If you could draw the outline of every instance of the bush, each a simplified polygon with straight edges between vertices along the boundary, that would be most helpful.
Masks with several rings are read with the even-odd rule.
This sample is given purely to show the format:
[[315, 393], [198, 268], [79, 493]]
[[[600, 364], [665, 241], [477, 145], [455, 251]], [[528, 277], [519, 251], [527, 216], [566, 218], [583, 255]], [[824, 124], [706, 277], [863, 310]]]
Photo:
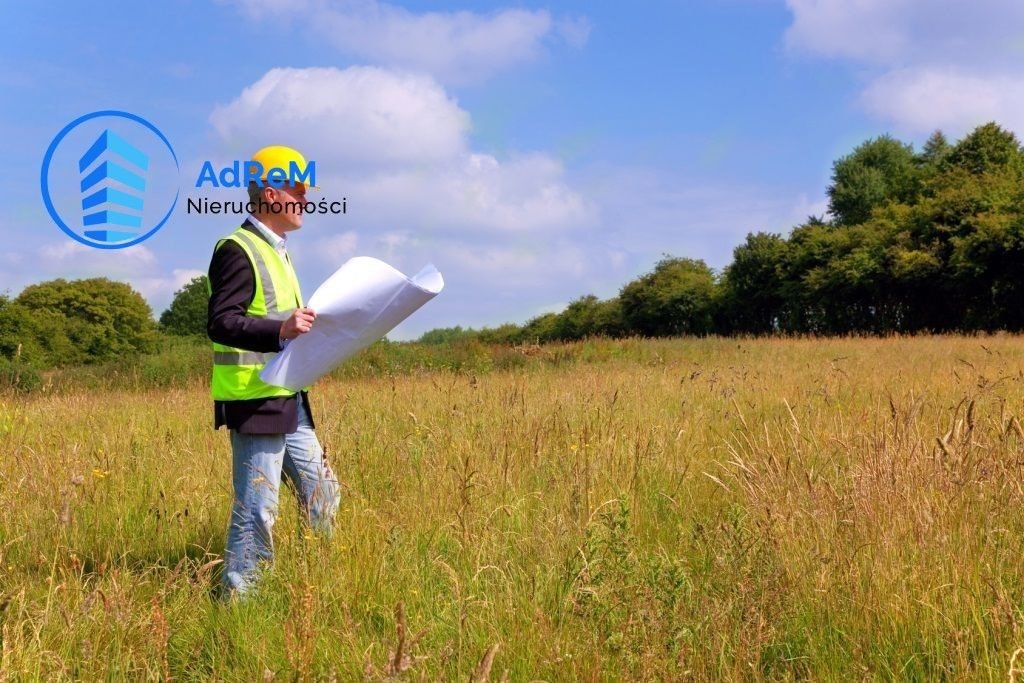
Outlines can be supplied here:
[[23, 346], [23, 352], [32, 363], [40, 367], [104, 361], [152, 351], [157, 344], [156, 326], [151, 316], [151, 310], [142, 296], [127, 284], [102, 278], [70, 281], [59, 279], [28, 286], [13, 301], [0, 308], [0, 352], [12, 357], [17, 347]]
[[22, 393], [26, 393], [36, 390], [42, 383], [41, 375], [34, 367], [18, 360], [13, 361], [0, 357], [0, 390], [14, 390]]
[[175, 293], [172, 303], [160, 316], [160, 326], [163, 331], [177, 336], [197, 336], [206, 338], [209, 294], [208, 276], [202, 275], [193, 279], [182, 288]]

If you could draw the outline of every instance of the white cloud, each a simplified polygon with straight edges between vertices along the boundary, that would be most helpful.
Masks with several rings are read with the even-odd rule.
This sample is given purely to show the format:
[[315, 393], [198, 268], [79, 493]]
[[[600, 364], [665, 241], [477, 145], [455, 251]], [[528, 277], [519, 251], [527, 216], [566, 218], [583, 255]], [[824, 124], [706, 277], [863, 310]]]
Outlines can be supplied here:
[[314, 241], [312, 247], [316, 256], [327, 263], [337, 266], [353, 256], [355, 256], [359, 241], [356, 232], [350, 230], [343, 233], [327, 237], [320, 238]]
[[787, 46], [825, 56], [845, 58], [895, 67], [921, 63], [1006, 66], [1009, 58], [1020, 59], [1024, 50], [1021, 27], [1024, 22], [1024, 3], [1012, 0], [785, 0], [795, 19], [785, 35]]
[[157, 317], [170, 305], [174, 294], [194, 278], [207, 273], [193, 269], [173, 269], [169, 275], [162, 275], [136, 276], [127, 278], [128, 282], [146, 299]]
[[217, 107], [209, 118], [229, 148], [250, 152], [257, 148], [256, 140], [273, 140], [309, 151], [306, 156], [317, 160], [319, 169], [329, 169], [321, 160], [327, 158], [339, 169], [353, 165], [426, 164], [453, 159], [464, 151], [470, 116], [450, 98], [439, 84], [428, 76], [405, 73], [374, 67], [350, 67], [344, 70], [333, 68], [274, 68], [229, 103]]
[[792, 213], [792, 221], [793, 225], [802, 223], [812, 216], [820, 218], [826, 218], [830, 216], [829, 209], [829, 201], [827, 197], [822, 196], [814, 201], [805, 194], [801, 194], [797, 198], [795, 206]]
[[479, 233], [489, 231], [558, 231], [580, 227], [593, 219], [593, 207], [565, 183], [562, 162], [545, 153], [519, 154], [507, 160], [469, 150], [468, 135], [470, 118], [431, 77], [365, 67], [344, 68], [273, 69], [229, 104], [216, 108], [210, 120], [230, 148], [255, 149], [274, 139], [295, 145], [317, 162], [318, 182], [326, 199], [337, 200], [345, 196], [352, 219], [410, 229], [437, 229]]
[[1015, 0], [785, 0], [794, 17], [784, 39], [792, 51], [848, 60], [865, 67], [868, 81], [860, 100], [868, 112], [912, 132], [926, 133], [940, 126], [957, 135], [992, 119], [1012, 128], [1024, 122], [1020, 106], [1022, 80], [1018, 73], [1024, 54], [1024, 3]]
[[411, 238], [407, 235], [399, 233], [386, 233], [378, 238], [378, 241], [383, 245], [390, 249], [394, 249], [410, 242]]
[[520, 272], [533, 267], [543, 255], [537, 249], [485, 245], [457, 244], [448, 244], [444, 252], [444, 257], [449, 263], [477, 274], [493, 274], [503, 277], [507, 274]]
[[540, 245], [512, 244], [505, 243], [482, 245], [466, 243], [452, 243], [446, 245], [443, 252], [444, 262], [474, 276], [477, 280], [494, 279], [505, 285], [512, 283], [521, 284], [542, 282], [553, 271], [564, 277], [577, 278], [583, 275], [587, 266], [587, 255], [578, 246], [562, 243], [555, 245], [544, 244]]
[[0, 272], [0, 292], [14, 297], [30, 284], [59, 278], [72, 280], [102, 277], [127, 283], [144, 297], [156, 317], [172, 302], [174, 293], [194, 278], [206, 272], [194, 269], [180, 268], [165, 271], [154, 253], [148, 247], [141, 245], [115, 250], [98, 249], [69, 240], [48, 244], [26, 252], [9, 251], [0, 260], [5, 266]]
[[907, 51], [909, 38], [905, 19], [914, 5], [913, 0], [785, 0], [795, 19], [785, 34], [787, 46], [796, 49], [803, 49], [825, 56], [850, 58], [858, 60], [886, 62], [896, 58]]
[[[43, 245], [38, 251], [41, 262], [47, 268], [64, 274], [58, 276], [67, 278], [94, 277], [96, 273], [105, 274], [112, 279], [151, 272], [157, 263], [156, 255], [144, 245], [137, 245], [117, 250], [99, 249], [70, 240], [59, 243]], [[77, 275], [80, 273], [89, 273], [89, 275]]]
[[563, 164], [545, 153], [524, 154], [503, 163], [492, 155], [468, 153], [455, 162], [428, 169], [385, 171], [366, 178], [355, 177], [345, 183], [354, 208], [364, 203], [370, 205], [375, 219], [412, 227], [483, 234], [494, 231], [511, 232], [556, 232], [585, 226], [594, 216], [595, 208], [579, 193], [565, 183]]
[[[513, 153], [503, 158], [471, 149], [469, 138], [470, 117], [433, 78], [381, 68], [352, 67], [345, 69], [274, 69], [211, 115], [211, 123], [222, 138], [224, 150], [252, 150], [275, 140], [295, 145], [318, 164], [318, 180], [324, 200], [347, 199], [348, 213], [341, 216], [308, 215], [292, 250], [305, 289], [309, 292], [354, 254], [378, 257], [410, 275], [431, 261], [442, 271], [448, 284], [443, 295], [413, 321], [403, 325], [403, 335], [447, 324], [489, 324], [524, 319], [541, 303], [578, 296], [589, 290], [588, 276], [608, 263], [603, 248], [593, 255], [583, 229], [600, 222], [599, 206], [571, 185], [561, 160], [546, 152]], [[618, 276], [604, 268], [605, 278]], [[293, 130], [300, 138], [284, 137]]]
[[703, 259], [713, 268], [723, 268], [731, 261], [733, 249], [743, 241], [748, 233], [762, 231], [787, 234], [794, 225], [806, 220], [808, 213], [822, 213], [823, 202], [809, 200], [806, 194], [790, 194], [774, 188], [709, 183], [698, 178], [689, 178], [651, 169], [599, 166], [585, 173], [584, 191], [600, 196], [600, 222], [590, 236], [596, 260], [616, 275], [613, 281], [619, 286], [640, 273], [650, 269], [662, 254]]
[[[69, 240], [62, 242], [42, 245], [31, 260], [34, 265], [30, 273], [12, 273], [13, 285], [23, 286], [28, 283], [58, 278], [70, 280], [103, 277], [128, 283], [145, 298], [157, 316], [170, 304], [174, 293], [194, 278], [206, 272], [194, 269], [173, 269], [168, 273], [163, 270], [155, 253], [145, 245], [138, 245], [116, 250], [99, 249]], [[18, 264], [26, 260], [19, 259]]]
[[415, 13], [398, 6], [375, 0], [349, 0], [331, 3], [324, 0], [308, 0], [283, 4], [274, 0], [240, 0], [236, 3], [253, 20], [298, 24], [341, 51], [379, 64], [429, 73], [447, 83], [470, 83], [479, 81], [510, 67], [535, 60], [544, 53], [545, 40], [554, 36], [577, 48], [586, 43], [590, 28], [586, 19], [553, 19], [547, 10], [505, 9], [485, 14], [467, 11]]
[[954, 131], [965, 131], [985, 122], [993, 120], [1017, 132], [1024, 132], [1024, 77], [995, 75], [983, 76], [969, 74], [954, 69], [932, 68], [927, 67], [889, 72], [872, 82], [863, 93], [863, 103], [868, 111], [881, 118], [897, 121], [913, 130], [928, 131], [938, 128]]

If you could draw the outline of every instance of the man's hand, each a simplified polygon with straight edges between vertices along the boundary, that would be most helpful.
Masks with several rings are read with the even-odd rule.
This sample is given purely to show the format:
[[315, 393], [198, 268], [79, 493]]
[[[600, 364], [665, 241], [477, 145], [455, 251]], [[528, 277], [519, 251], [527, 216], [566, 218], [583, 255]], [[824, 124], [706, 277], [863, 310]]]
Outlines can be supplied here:
[[311, 308], [298, 308], [281, 324], [280, 337], [283, 340], [291, 340], [309, 331], [316, 317], [316, 313]]

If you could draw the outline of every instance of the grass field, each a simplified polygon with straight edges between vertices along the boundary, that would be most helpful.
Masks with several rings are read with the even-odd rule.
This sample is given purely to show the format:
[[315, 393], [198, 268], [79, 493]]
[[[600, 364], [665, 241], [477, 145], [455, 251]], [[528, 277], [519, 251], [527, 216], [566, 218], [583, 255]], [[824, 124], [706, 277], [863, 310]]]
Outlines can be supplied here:
[[345, 488], [335, 536], [329, 543], [304, 533], [288, 492], [275, 531], [278, 558], [254, 600], [238, 604], [215, 599], [231, 494], [228, 435], [215, 432], [205, 379], [153, 390], [44, 391], [0, 398], [0, 562], [1, 680], [68, 679], [282, 680], [361, 679], [490, 680], [815, 679], [1013, 679], [1024, 645], [1024, 341], [1017, 336], [971, 338], [613, 341], [531, 349], [524, 365], [513, 369], [336, 377], [319, 384], [311, 395], [320, 437]]

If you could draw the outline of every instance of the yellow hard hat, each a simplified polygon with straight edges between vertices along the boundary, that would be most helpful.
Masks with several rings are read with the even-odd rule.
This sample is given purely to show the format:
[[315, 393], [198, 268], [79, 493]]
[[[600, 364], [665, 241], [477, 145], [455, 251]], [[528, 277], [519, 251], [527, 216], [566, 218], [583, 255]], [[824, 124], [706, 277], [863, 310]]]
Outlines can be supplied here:
[[[307, 170], [307, 161], [301, 153], [290, 147], [279, 145], [270, 145], [262, 148], [253, 154], [252, 160], [261, 164], [263, 171], [260, 179], [266, 181], [267, 170], [275, 168], [284, 169], [287, 173], [293, 162], [304, 174]], [[317, 190], [317, 186], [307, 183], [307, 187]]]

